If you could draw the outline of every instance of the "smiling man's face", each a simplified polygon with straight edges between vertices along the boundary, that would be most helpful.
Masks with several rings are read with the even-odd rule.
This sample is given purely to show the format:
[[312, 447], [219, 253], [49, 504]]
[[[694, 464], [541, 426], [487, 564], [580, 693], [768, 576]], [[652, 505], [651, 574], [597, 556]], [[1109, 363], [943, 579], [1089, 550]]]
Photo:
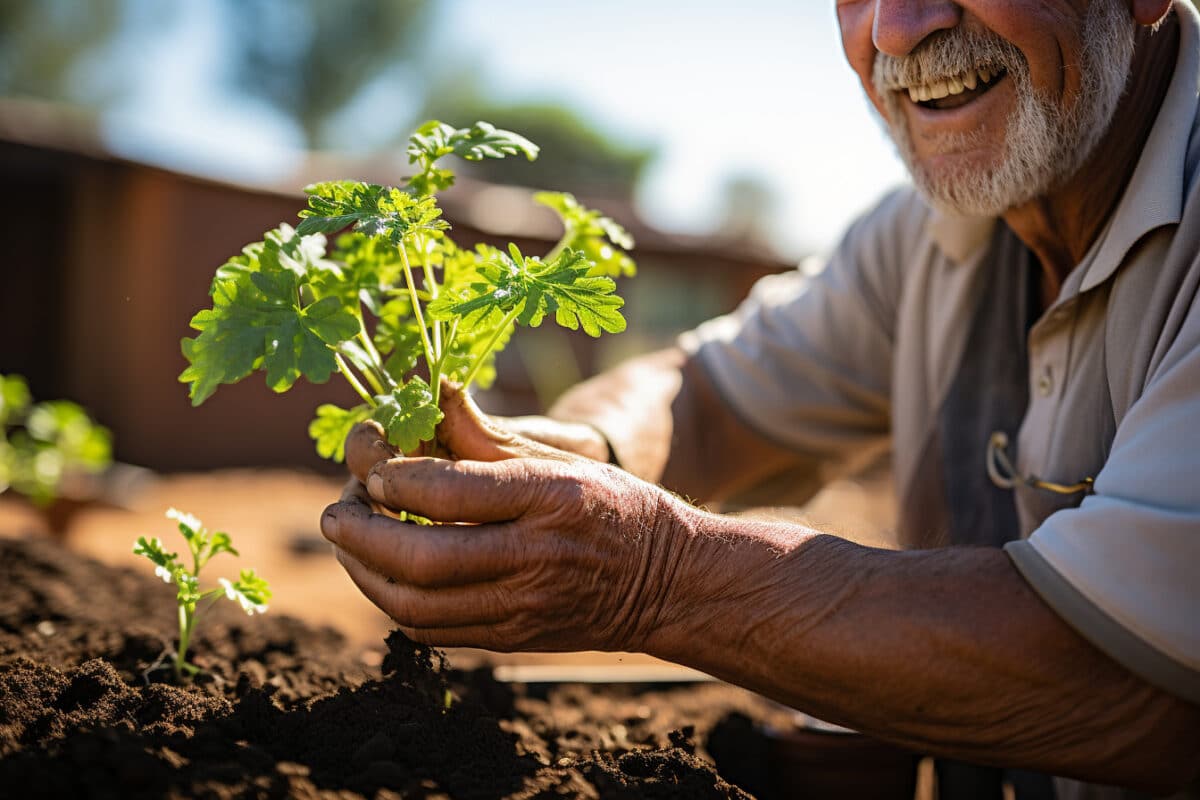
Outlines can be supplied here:
[[1049, 191], [1078, 171], [1107, 130], [1131, 69], [1135, 27], [1125, 0], [1031, 0], [1005, 3], [983, 0], [920, 3], [909, 0], [839, 0], [838, 11], [846, 54], [887, 126], [919, 189], [937, 205], [966, 213], [998, 215]]

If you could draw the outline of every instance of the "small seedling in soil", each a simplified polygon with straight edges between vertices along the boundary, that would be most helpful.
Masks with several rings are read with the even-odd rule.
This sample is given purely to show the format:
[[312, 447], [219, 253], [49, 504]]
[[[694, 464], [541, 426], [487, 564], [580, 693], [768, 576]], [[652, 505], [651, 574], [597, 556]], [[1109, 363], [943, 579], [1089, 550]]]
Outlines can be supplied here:
[[155, 573], [167, 583], [173, 583], [177, 586], [176, 600], [178, 605], [179, 639], [174, 655], [173, 669], [176, 680], [180, 682], [191, 679], [202, 670], [185, 659], [195, 629], [200, 603], [207, 600], [210, 605], [222, 596], [238, 603], [248, 615], [265, 613], [271, 594], [267, 582], [258, 576], [253, 569], [242, 569], [236, 582], [220, 577], [218, 587], [201, 592], [199, 580], [200, 571], [213, 557], [221, 553], [239, 556], [227, 533], [220, 531], [210, 532], [195, 516], [171, 508], [166, 513], [167, 517], [176, 521], [190, 553], [191, 567], [186, 566], [174, 552], [168, 552], [159, 538], [138, 537], [133, 549], [134, 554], [144, 556], [155, 565]]
[[111, 463], [111, 438], [108, 430], [94, 422], [81, 406], [66, 400], [47, 401], [34, 403], [26, 381], [19, 375], [0, 375], [0, 494], [10, 488], [28, 498], [37, 506], [45, 508], [60, 496], [65, 481], [74, 473], [101, 473]]
[[[301, 377], [319, 385], [338, 372], [363, 401], [350, 408], [321, 404], [308, 430], [321, 457], [343, 461], [345, 437], [356, 422], [372, 419], [381, 425], [391, 446], [408, 453], [433, 440], [442, 415], [438, 404], [441, 378], [486, 388], [495, 380], [495, 359], [517, 326], [537, 327], [549, 316], [561, 326], [596, 336], [623, 331], [626, 325], [613, 277], [633, 274], [636, 266], [625, 252], [634, 243], [622, 227], [564, 193], [539, 193], [534, 199], [559, 214], [565, 229], [562, 239], [543, 256], [526, 255], [512, 243], [505, 250], [483, 244], [466, 250], [452, 242], [434, 195], [455, 181], [441, 160], [452, 155], [471, 160], [521, 155], [533, 161], [539, 148], [522, 136], [481, 122], [464, 129], [429, 120], [409, 139], [407, 153], [417, 172], [397, 187], [342, 180], [307, 186], [308, 204], [297, 227], [282, 224], [219, 268], [210, 289], [212, 308], [199, 311], [190, 322], [199, 335], [181, 340], [188, 366], [181, 375], [194, 406], [203, 403], [222, 384], [233, 384], [260, 370], [274, 392], [288, 391]], [[326, 236], [337, 236], [330, 251]]]

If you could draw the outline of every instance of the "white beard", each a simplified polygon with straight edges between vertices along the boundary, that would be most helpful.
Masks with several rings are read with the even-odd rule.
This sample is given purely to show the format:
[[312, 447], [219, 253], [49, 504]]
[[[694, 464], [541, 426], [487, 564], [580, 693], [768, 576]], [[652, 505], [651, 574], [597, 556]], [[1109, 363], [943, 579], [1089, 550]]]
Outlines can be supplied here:
[[[943, 32], [915, 52], [900, 58], [877, 54], [874, 69], [874, 86], [885, 104], [887, 128], [918, 189], [937, 207], [965, 214], [995, 217], [1059, 186], [1081, 169], [1107, 131], [1131, 70], [1137, 27], [1122, 0], [1093, 0], [1084, 20], [1079, 67], [1082, 79], [1079, 95], [1071, 109], [1063, 109], [1033, 89], [1027, 60], [1014, 45], [989, 32], [968, 32], [957, 28]], [[982, 67], [1003, 67], [1014, 84], [1018, 105], [1005, 128], [1004, 150], [995, 166], [985, 169], [961, 169], [934, 176], [919, 163], [902, 109], [909, 99], [897, 86], [928, 84], [937, 79], [960, 75]], [[981, 131], [945, 137], [940, 143], [942, 152], [956, 152], [979, 145]]]

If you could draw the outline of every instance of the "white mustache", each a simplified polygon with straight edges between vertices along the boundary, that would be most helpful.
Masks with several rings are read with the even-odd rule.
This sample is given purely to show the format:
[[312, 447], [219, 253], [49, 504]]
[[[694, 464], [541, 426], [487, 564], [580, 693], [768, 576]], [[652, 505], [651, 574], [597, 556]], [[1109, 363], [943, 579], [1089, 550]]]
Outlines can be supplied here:
[[978, 31], [955, 28], [934, 34], [909, 55], [898, 57], [883, 53], [876, 54], [873, 72], [873, 83], [877, 91], [884, 92], [906, 90], [985, 72], [995, 73], [1027, 69], [1025, 58], [1015, 46], [990, 31]]

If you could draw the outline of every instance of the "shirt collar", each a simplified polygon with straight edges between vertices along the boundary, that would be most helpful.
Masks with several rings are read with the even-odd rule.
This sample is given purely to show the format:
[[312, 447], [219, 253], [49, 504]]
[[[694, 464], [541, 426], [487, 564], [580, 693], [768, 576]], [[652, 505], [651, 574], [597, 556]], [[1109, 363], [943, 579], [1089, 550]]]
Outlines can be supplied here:
[[1107, 228], [1092, 249], [1093, 257], [1080, 286], [1080, 291], [1086, 291], [1104, 282], [1116, 271], [1134, 245], [1147, 233], [1161, 226], [1177, 224], [1181, 221], [1187, 182], [1187, 154], [1196, 119], [1200, 84], [1200, 18], [1190, 2], [1179, 0], [1175, 3], [1180, 33], [1176, 66], [1164, 100], [1131, 179]]
[[[1114, 273], [1134, 244], [1148, 232], [1163, 225], [1177, 224], [1182, 218], [1186, 180], [1186, 159], [1200, 95], [1200, 18], [1189, 0], [1177, 0], [1175, 6], [1180, 28], [1180, 40], [1176, 66], [1163, 103], [1131, 179], [1108, 225], [1084, 260], [1090, 262], [1079, 291], [1085, 291], [1100, 284]], [[929, 235], [947, 257], [959, 264], [966, 262], [988, 243], [998, 218], [962, 215], [931, 208], [928, 224]]]

